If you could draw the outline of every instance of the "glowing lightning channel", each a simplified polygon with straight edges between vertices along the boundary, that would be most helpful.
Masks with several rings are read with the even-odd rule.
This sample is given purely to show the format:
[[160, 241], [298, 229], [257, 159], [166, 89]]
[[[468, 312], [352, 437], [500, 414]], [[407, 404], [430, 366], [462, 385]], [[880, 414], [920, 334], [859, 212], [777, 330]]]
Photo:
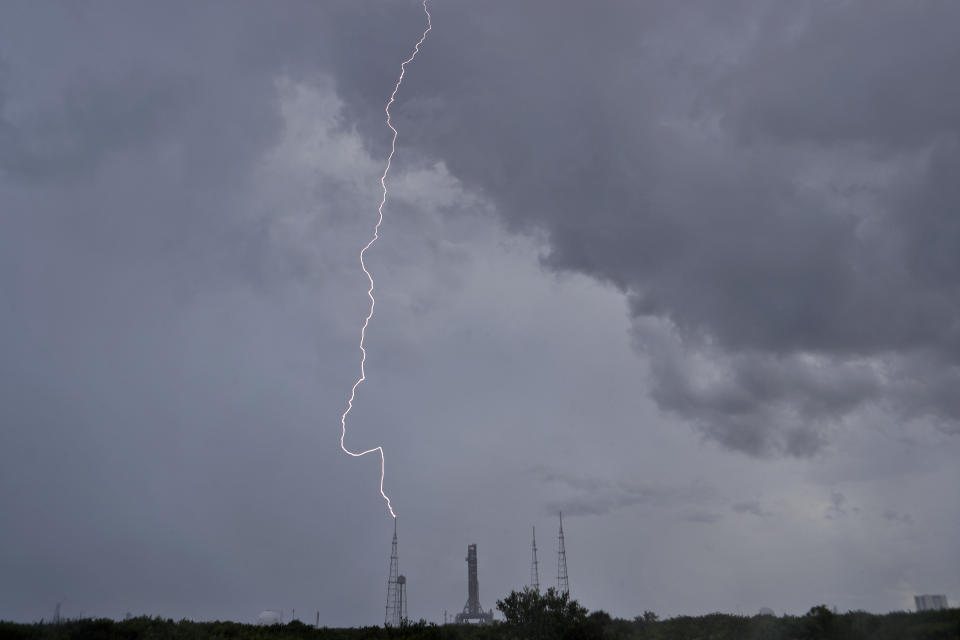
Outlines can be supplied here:
[[370, 307], [361, 329], [360, 349], [362, 353], [360, 368], [361, 374], [352, 387], [347, 406], [341, 417], [342, 430], [340, 444], [344, 452], [353, 457], [360, 457], [373, 452], [379, 452], [381, 460], [380, 492], [392, 517], [396, 518], [390, 499], [384, 491], [385, 459], [382, 445], [357, 453], [349, 451], [344, 444], [346, 432], [346, 419], [352, 409], [357, 387], [365, 380], [365, 368], [366, 350], [364, 345], [365, 333], [374, 312], [375, 302], [373, 294], [374, 282], [371, 274], [365, 266], [364, 258], [365, 252], [379, 239], [379, 229], [383, 221], [383, 210], [387, 197], [386, 180], [395, 151], [398, 132], [391, 122], [390, 108], [402, 83], [406, 70], [406, 65], [414, 60], [432, 27], [431, 15], [427, 7], [427, 0], [423, 0], [422, 5], [427, 18], [427, 26], [409, 58], [401, 63], [401, 71], [395, 86], [385, 107], [386, 123], [393, 133], [390, 152], [380, 181], [382, 188], [382, 198], [378, 208], [378, 219], [371, 239], [360, 252], [360, 260], [361, 266], [369, 281], [368, 296], [370, 300]]

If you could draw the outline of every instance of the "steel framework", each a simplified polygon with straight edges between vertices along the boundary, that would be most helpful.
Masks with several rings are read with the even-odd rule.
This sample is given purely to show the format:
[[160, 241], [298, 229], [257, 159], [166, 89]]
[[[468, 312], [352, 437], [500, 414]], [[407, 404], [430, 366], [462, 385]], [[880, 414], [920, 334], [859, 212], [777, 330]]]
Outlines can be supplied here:
[[394, 518], [394, 529], [388, 581], [384, 626], [400, 627], [406, 616], [406, 579], [398, 573], [398, 546], [396, 518]]
[[477, 544], [470, 544], [468, 547], [468, 553], [466, 559], [468, 566], [468, 599], [461, 613], [456, 614], [455, 620], [458, 624], [467, 622], [476, 621], [482, 624], [488, 624], [493, 622], [493, 611], [484, 612], [479, 601], [479, 594], [477, 570]]
[[537, 551], [535, 537], [535, 526], [533, 527], [532, 550], [532, 556], [530, 578], [530, 585], [531, 590], [538, 592], [540, 588], [539, 579], [539, 571], [537, 555]]
[[569, 594], [569, 587], [566, 558], [564, 536], [562, 525], [562, 513], [559, 514], [560, 519], [558, 541], [558, 558], [557, 581], [557, 590], [558, 594]]

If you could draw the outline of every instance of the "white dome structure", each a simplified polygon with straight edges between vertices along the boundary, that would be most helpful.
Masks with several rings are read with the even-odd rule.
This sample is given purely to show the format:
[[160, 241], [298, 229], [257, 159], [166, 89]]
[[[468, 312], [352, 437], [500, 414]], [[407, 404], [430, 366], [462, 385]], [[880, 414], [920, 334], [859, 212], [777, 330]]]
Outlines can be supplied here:
[[258, 626], [268, 626], [278, 624], [282, 624], [282, 611], [270, 610], [265, 610], [258, 616], [257, 623]]

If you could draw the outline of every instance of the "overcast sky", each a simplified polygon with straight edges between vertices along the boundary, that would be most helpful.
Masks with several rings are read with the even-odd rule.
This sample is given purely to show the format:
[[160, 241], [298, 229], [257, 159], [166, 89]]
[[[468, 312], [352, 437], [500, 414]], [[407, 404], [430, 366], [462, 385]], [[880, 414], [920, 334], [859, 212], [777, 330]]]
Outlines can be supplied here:
[[[348, 423], [347, 446], [386, 448], [386, 490], [399, 516], [400, 571], [407, 575], [410, 617], [440, 621], [466, 602], [466, 545], [478, 544], [480, 603], [486, 608], [530, 579], [530, 526], [537, 526], [542, 585], [555, 584], [557, 511], [563, 510], [572, 597], [621, 617], [735, 612], [803, 613], [816, 604], [881, 612], [912, 607], [913, 594], [939, 593], [960, 601], [960, 83], [960, 4], [953, 2], [739, 0], [594, 2], [434, 0], [433, 26], [392, 107], [399, 136], [380, 241], [366, 256], [376, 282], [377, 310], [367, 335], [367, 375]], [[382, 624], [393, 522], [378, 492], [379, 459], [342, 454], [339, 418], [359, 369], [359, 329], [368, 305], [357, 253], [371, 235], [390, 136], [382, 107], [426, 20], [418, 1], [128, 2], [22, 0], [0, 3], [0, 619], [36, 620], [53, 614], [121, 617], [126, 613], [251, 622], [266, 608], [331, 626]]]

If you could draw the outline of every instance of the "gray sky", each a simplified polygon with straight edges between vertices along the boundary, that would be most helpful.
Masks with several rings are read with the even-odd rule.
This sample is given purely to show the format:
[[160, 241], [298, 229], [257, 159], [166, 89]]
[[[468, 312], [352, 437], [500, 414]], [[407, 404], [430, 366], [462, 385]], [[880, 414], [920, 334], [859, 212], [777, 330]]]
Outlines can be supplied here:
[[[439, 0], [430, 4], [435, 24], [392, 109], [399, 134], [381, 240], [367, 256], [377, 284], [377, 311], [368, 334], [368, 374], [347, 427], [350, 448], [386, 447], [386, 488], [399, 515], [400, 568], [408, 577], [409, 615], [437, 621], [466, 601], [465, 545], [478, 543], [481, 605], [487, 607], [529, 579], [530, 525], [538, 526], [542, 584], [556, 580], [556, 511], [564, 510], [571, 593], [585, 605], [619, 615], [774, 611], [802, 613], [815, 604], [874, 611], [908, 608], [918, 592], [960, 597], [960, 500], [960, 216], [959, 4], [933, 1], [532, 2]], [[359, 368], [358, 337], [367, 299], [357, 254], [371, 233], [390, 136], [381, 111], [403, 61], [425, 26], [418, 2], [4, 2], [0, 13], [0, 619], [48, 618], [59, 600], [66, 616], [137, 614], [252, 621], [263, 608], [281, 608], [332, 626], [382, 623], [392, 522], [378, 493], [378, 459], [351, 459], [339, 450], [339, 417]]]

